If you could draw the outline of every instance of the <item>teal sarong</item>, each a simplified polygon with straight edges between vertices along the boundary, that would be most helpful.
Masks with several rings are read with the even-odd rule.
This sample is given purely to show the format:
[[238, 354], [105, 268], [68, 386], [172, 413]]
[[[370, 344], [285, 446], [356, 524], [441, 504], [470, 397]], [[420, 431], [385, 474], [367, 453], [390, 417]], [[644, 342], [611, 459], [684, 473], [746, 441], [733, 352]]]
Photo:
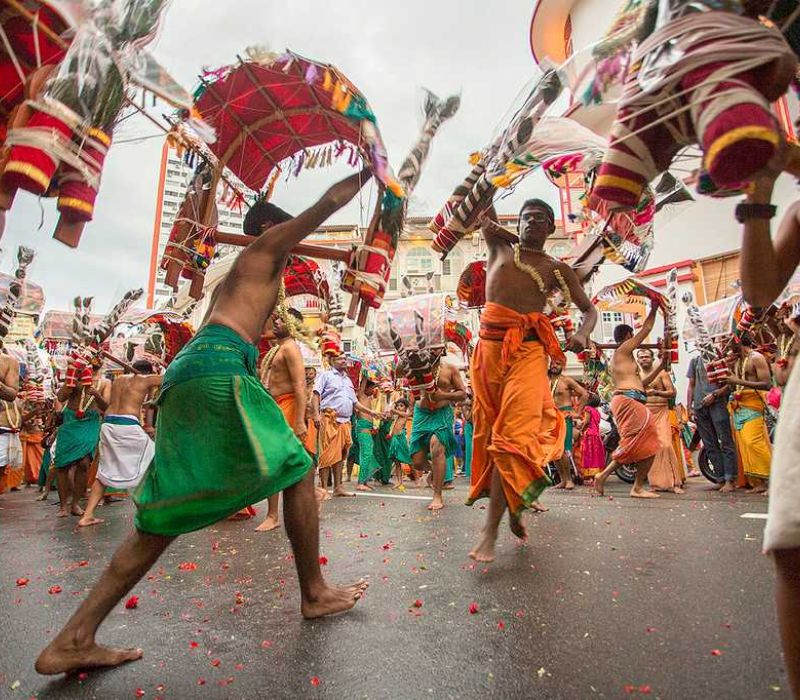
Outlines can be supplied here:
[[55, 468], [66, 468], [86, 457], [94, 458], [100, 437], [101, 421], [100, 413], [95, 410], [87, 411], [84, 417], [79, 419], [75, 411], [65, 407], [62, 412], [63, 422], [59, 427], [53, 464]]
[[454, 481], [455, 461], [455, 457], [451, 455], [446, 458], [446, 468], [444, 482], [447, 483]]
[[408, 442], [405, 430], [403, 431], [393, 436], [392, 436], [390, 444], [390, 457], [392, 461], [395, 461], [401, 464], [411, 465], [413, 461], [410, 454]]
[[176, 536], [206, 527], [303, 480], [312, 465], [311, 458], [256, 375], [257, 348], [224, 325], [208, 325], [201, 329], [170, 364], [164, 376], [159, 403], [155, 456], [143, 480], [132, 494], [137, 510], [135, 525], [139, 531], [164, 536]]
[[380, 469], [380, 465], [375, 455], [373, 430], [373, 424], [371, 420], [359, 417], [355, 422], [355, 436], [358, 446], [358, 462], [359, 466], [358, 479], [358, 484], [366, 484]]
[[567, 452], [572, 452], [574, 444], [574, 422], [571, 413], [573, 409], [571, 405], [569, 406], [559, 407], [560, 411], [565, 414], [566, 432], [565, 436], [564, 451]]
[[389, 435], [393, 421], [389, 420], [383, 420], [380, 424], [378, 431], [373, 440], [374, 448], [374, 455], [376, 460], [379, 465], [379, 471], [378, 476], [382, 484], [386, 485], [390, 483], [393, 469], [393, 463], [390, 453], [390, 440]]
[[416, 403], [414, 410], [409, 449], [412, 455], [424, 449], [430, 455], [430, 439], [435, 435], [444, 448], [446, 457], [452, 457], [458, 448], [453, 430], [454, 412], [452, 406], [448, 405], [436, 410], [429, 410]]

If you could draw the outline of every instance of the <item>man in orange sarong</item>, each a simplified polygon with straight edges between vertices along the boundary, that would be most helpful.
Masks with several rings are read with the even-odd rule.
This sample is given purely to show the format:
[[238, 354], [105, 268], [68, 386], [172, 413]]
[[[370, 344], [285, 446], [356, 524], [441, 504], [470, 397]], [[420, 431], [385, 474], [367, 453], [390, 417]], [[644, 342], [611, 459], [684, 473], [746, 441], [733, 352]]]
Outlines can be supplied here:
[[519, 219], [519, 242], [511, 245], [509, 233], [497, 224], [493, 210], [482, 224], [488, 250], [486, 293], [487, 305], [481, 317], [480, 340], [474, 351], [471, 369], [474, 431], [469, 504], [484, 496], [490, 496], [487, 520], [481, 540], [469, 554], [474, 560], [485, 562], [493, 561], [499, 525], [507, 506], [509, 510], [511, 532], [519, 538], [525, 538], [527, 533], [521, 521], [522, 510], [535, 506], [540, 493], [551, 483], [544, 470], [547, 463], [559, 457], [563, 449], [565, 430], [564, 417], [554, 403], [548, 382], [548, 366], [551, 361], [563, 366], [566, 360], [551, 324], [543, 312], [552, 300], [553, 292], [560, 293], [560, 304], [567, 305], [571, 299], [584, 314], [583, 325], [567, 344], [567, 349], [577, 352], [583, 349], [597, 320], [597, 314], [573, 270], [564, 263], [550, 257], [543, 250], [545, 241], [555, 231], [553, 210], [542, 200], [528, 200], [523, 205]]
[[[678, 456], [674, 448], [673, 433], [669, 403], [676, 397], [676, 390], [667, 370], [662, 370], [646, 389], [647, 406], [653, 417], [660, 444], [647, 478], [653, 491], [669, 491], [678, 494], [684, 493], [682, 486], [684, 479]], [[649, 374], [654, 366], [654, 355], [651, 348], [643, 348], [637, 352], [638, 365], [645, 374]]]
[[[276, 344], [267, 354], [261, 366], [260, 379], [278, 405], [284, 416], [288, 425], [293, 429], [297, 437], [312, 455], [315, 451], [314, 443], [309, 447], [309, 432], [306, 417], [306, 404], [307, 398], [305, 369], [300, 349], [292, 334], [291, 324], [302, 324], [303, 318], [301, 313], [294, 309], [280, 306], [267, 325], [267, 333], [274, 336]], [[259, 532], [267, 532], [279, 528], [279, 492], [268, 497], [268, 512], [263, 522], [254, 529]]]
[[633, 464], [636, 468], [635, 481], [630, 493], [633, 498], [657, 498], [658, 494], [645, 488], [647, 478], [656, 455], [661, 447], [655, 420], [647, 405], [646, 389], [658, 376], [664, 368], [664, 359], [645, 377], [640, 376], [639, 368], [634, 358], [634, 353], [645, 340], [654, 327], [658, 306], [654, 301], [641, 329], [635, 334], [630, 326], [622, 324], [614, 328], [614, 339], [618, 345], [611, 362], [611, 372], [615, 388], [611, 404], [611, 409], [620, 437], [620, 443], [607, 468], [596, 477], [594, 487], [598, 495], [603, 495], [605, 481], [619, 466]]

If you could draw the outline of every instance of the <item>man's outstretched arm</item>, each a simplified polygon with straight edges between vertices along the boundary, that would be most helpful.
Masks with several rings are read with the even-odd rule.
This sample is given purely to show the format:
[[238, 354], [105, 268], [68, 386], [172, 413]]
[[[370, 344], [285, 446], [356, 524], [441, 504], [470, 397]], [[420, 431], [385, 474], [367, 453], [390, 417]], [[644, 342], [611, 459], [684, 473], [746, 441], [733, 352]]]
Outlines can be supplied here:
[[559, 268], [569, 289], [572, 300], [583, 314], [583, 319], [580, 327], [567, 343], [566, 349], [577, 353], [583, 351], [587, 347], [592, 332], [597, 324], [598, 318], [597, 310], [589, 298], [575, 271], [569, 266], [562, 263]]
[[658, 306], [653, 300], [650, 311], [643, 324], [641, 329], [630, 339], [624, 342], [620, 345], [619, 350], [632, 354], [647, 338], [654, 328], [656, 316], [658, 312]]
[[288, 255], [293, 248], [325, 222], [330, 216], [350, 202], [361, 189], [372, 177], [371, 171], [365, 168], [330, 187], [317, 202], [292, 220], [273, 226], [248, 247], [246, 253], [256, 254], [267, 254], [280, 259]]

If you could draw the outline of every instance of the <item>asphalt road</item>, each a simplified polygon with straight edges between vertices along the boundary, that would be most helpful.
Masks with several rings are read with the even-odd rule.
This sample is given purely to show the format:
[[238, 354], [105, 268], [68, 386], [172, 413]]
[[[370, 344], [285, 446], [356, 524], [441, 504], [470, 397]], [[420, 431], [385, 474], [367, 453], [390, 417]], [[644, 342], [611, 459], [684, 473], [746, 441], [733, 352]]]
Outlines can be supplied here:
[[342, 584], [367, 575], [372, 586], [354, 612], [332, 619], [304, 623], [299, 614], [299, 594], [288, 542], [282, 532], [253, 533], [254, 522], [226, 523], [180, 538], [135, 590], [139, 607], [129, 610], [120, 605], [110, 616], [98, 637], [103, 644], [144, 647], [144, 660], [115, 670], [51, 679], [36, 676], [32, 664], [39, 650], [74, 610], [132, 524], [129, 502], [102, 507], [103, 526], [75, 531], [75, 519], [57, 520], [55, 506], [33, 502], [33, 491], [0, 496], [0, 697], [5, 698], [551, 698], [789, 698], [788, 684], [781, 657], [772, 598], [773, 578], [769, 560], [759, 553], [763, 520], [741, 518], [742, 514], [766, 512], [766, 500], [755, 496], [725, 497], [704, 491], [705, 482], [694, 483], [689, 493], [646, 503], [628, 498], [626, 486], [611, 479], [609, 497], [592, 499], [585, 489], [570, 493], [548, 492], [543, 500], [552, 511], [528, 518], [530, 539], [523, 547], [504, 529], [494, 565], [475, 565], [466, 555], [478, 535], [485, 511], [463, 506], [464, 485], [447, 494], [448, 508], [432, 517], [421, 499], [393, 498], [398, 492], [328, 502], [323, 515], [321, 545], [329, 578]]

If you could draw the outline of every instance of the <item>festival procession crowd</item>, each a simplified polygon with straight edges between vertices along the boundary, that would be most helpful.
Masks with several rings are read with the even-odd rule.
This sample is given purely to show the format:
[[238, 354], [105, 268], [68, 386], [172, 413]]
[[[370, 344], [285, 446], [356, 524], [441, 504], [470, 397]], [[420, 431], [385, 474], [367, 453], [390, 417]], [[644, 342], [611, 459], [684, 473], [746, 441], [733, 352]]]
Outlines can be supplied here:
[[[431, 223], [434, 250], [444, 258], [465, 234], [481, 238], [486, 258], [465, 268], [456, 299], [434, 292], [383, 301], [406, 210], [436, 131], [458, 111], [458, 99], [428, 96], [421, 136], [395, 176], [367, 100], [336, 68], [292, 54], [249, 53], [247, 60], [206, 73], [192, 96], [166, 80], [143, 82], [119, 44], [136, 54], [153, 37], [164, 2], [129, 0], [113, 23], [105, 13], [82, 18], [66, 33], [56, 12], [45, 15], [54, 43], [44, 65], [26, 76], [21, 60], [17, 109], [6, 125], [0, 170], [0, 210], [4, 219], [18, 190], [58, 196], [61, 217], [55, 237], [74, 248], [90, 218], [105, 153], [126, 92], [136, 84], [179, 108], [166, 137], [197, 166], [162, 261], [170, 286], [184, 278], [205, 313], [192, 328], [187, 315], [165, 308], [158, 317], [130, 316], [142, 290], [129, 292], [101, 321], [92, 324], [86, 302], [76, 298], [71, 341], [59, 357], [44, 354], [38, 337], [5, 344], [0, 360], [0, 495], [22, 490], [31, 503], [59, 499], [52, 516], [74, 521], [78, 528], [103, 527], [103, 501], [130, 496], [136, 525], [82, 605], [35, 661], [40, 674], [53, 674], [138, 660], [143, 650], [105, 648], [94, 640], [100, 624], [177, 537], [227, 519], [250, 520], [257, 531], [287, 530], [300, 583], [302, 616], [308, 619], [349, 611], [365, 593], [365, 579], [337, 587], [323, 579], [319, 558], [319, 522], [329, 500], [381, 488], [431, 490], [431, 514], [444, 519], [460, 499], [452, 491], [461, 478], [469, 487], [467, 506], [487, 497], [486, 520], [469, 556], [479, 562], [494, 562], [499, 527], [507, 509], [512, 534], [526, 539], [525, 510], [545, 511], [546, 488], [587, 489], [602, 497], [612, 474], [631, 484], [630, 497], [651, 500], [663, 493], [684, 494], [689, 478], [704, 475], [721, 495], [738, 490], [770, 505], [763, 550], [773, 555], [778, 577], [777, 603], [787, 666], [796, 695], [800, 696], [800, 372], [793, 372], [800, 327], [800, 302], [785, 290], [800, 263], [800, 201], [785, 212], [773, 239], [773, 186], [781, 172], [800, 174], [798, 151], [769, 106], [788, 91], [798, 67], [793, 29], [799, 3], [628, 0], [614, 21], [585, 93], [598, 102], [614, 81], [624, 89], [609, 142], [566, 120], [547, 130], [545, 114], [562, 92], [584, 90], [556, 69], [540, 75], [500, 136], [471, 160], [472, 170]], [[687, 328], [678, 329], [676, 275], [669, 275], [663, 293], [631, 276], [590, 298], [590, 279], [602, 261], [640, 272], [651, 244], [659, 195], [647, 184], [666, 171], [680, 148], [694, 143], [701, 148], [700, 193], [736, 195], [741, 244], [741, 297], [724, 335], [710, 335], [700, 308], [686, 297]], [[533, 197], [522, 204], [515, 232], [501, 225], [492, 198], [538, 168], [551, 178], [584, 174], [588, 244], [562, 261], [545, 252], [558, 216], [547, 202]], [[343, 156], [360, 168], [295, 217], [270, 201], [279, 163], [288, 160], [295, 175]], [[374, 180], [382, 192], [364, 242], [345, 252], [303, 242]], [[257, 128], [237, 115], [236, 86], [286, 123], [289, 136], [265, 149]], [[264, 194], [249, 204], [240, 235], [215, 230], [217, 187], [236, 197], [238, 182]], [[634, 324], [617, 324], [610, 344], [593, 340], [599, 311], [615, 301], [637, 302], [643, 311]], [[368, 353], [344, 353], [341, 334], [344, 312], [336, 285], [352, 296], [349, 316], [362, 326], [374, 315]], [[0, 337], [7, 337], [34, 252], [23, 247], [0, 317]], [[205, 274], [221, 242], [243, 248], [219, 285], [205, 289]], [[128, 359], [115, 356], [109, 339], [125, 320], [148, 336]], [[324, 302], [323, 324], [314, 328], [292, 302], [301, 293], [317, 293]], [[680, 343], [693, 348], [685, 397], [676, 392], [675, 362]], [[322, 112], [345, 125], [314, 136], [286, 115], [312, 122]], [[74, 97], [92, 83], [75, 77], [79, 66], [117, 88]], [[335, 260], [346, 268], [322, 284], [314, 259]], [[476, 326], [457, 320], [463, 307], [475, 312]], [[24, 21], [13, 51], [26, 51]]]

